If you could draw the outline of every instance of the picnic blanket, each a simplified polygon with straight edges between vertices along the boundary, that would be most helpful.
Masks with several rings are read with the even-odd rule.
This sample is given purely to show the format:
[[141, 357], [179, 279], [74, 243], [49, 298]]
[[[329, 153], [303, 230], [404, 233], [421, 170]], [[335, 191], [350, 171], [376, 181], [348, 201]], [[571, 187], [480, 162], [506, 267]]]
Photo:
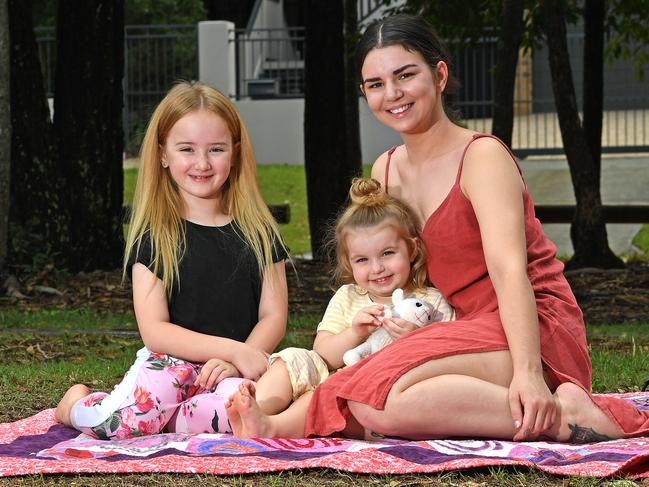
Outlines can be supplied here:
[[[99, 441], [54, 422], [54, 410], [50, 409], [16, 422], [0, 424], [0, 476], [54, 473], [117, 473], [150, 472], [205, 473], [225, 475], [311, 468], [330, 468], [349, 472], [382, 474], [427, 473], [476, 467], [513, 465], [534, 467], [552, 474], [578, 476], [598, 476], [626, 475], [630, 478], [649, 478], [649, 437], [619, 440], [581, 445], [547, 442], [519, 442], [469, 439], [422, 441], [409, 441], [392, 439], [370, 442], [331, 437], [304, 439], [259, 439], [240, 440], [224, 434], [163, 434], [118, 441]], [[649, 409], [649, 393], [628, 393], [616, 395], [632, 402], [641, 409]]]

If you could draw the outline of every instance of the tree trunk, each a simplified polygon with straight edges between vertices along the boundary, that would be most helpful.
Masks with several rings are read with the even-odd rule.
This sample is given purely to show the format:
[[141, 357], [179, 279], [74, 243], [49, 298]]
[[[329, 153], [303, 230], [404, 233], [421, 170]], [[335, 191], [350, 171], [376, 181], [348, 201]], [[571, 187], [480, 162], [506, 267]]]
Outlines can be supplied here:
[[3, 271], [7, 255], [9, 212], [9, 207], [11, 144], [10, 91], [10, 57], [8, 0], [0, 0], [0, 276]]
[[61, 206], [61, 190], [59, 175], [56, 165], [57, 155], [34, 34], [32, 26], [31, 0], [9, 0], [10, 54], [11, 121], [12, 125], [11, 152], [11, 182], [9, 221], [9, 261], [13, 264], [24, 264], [31, 265], [38, 256], [44, 256], [59, 265], [60, 250], [66, 246], [67, 226], [67, 214]]
[[54, 122], [59, 151], [61, 171], [68, 188], [75, 189], [68, 194], [67, 205], [70, 211], [70, 244], [66, 253], [68, 267], [73, 270], [113, 269], [119, 266], [123, 255], [122, 220], [123, 179], [122, 82], [124, 63], [124, 0], [60, 0], [57, 24], [57, 60], [55, 84], [55, 109]]
[[344, 0], [326, 1], [308, 0], [306, 4], [305, 17], [305, 97], [304, 120], [305, 164], [312, 254], [315, 260], [324, 260], [326, 256], [325, 246], [328, 225], [333, 221], [346, 200], [351, 179], [361, 174], [362, 168], [360, 154], [358, 119], [358, 97], [356, 89], [351, 90], [351, 85], [356, 85], [355, 78], [349, 79], [347, 68], [352, 61], [346, 62], [345, 38], [351, 39], [345, 28]]
[[514, 108], [514, 98], [516, 71], [520, 46], [523, 38], [524, 26], [523, 20], [524, 0], [502, 0], [502, 18], [496, 54], [494, 105], [493, 112], [492, 133], [501, 139], [507, 146], [511, 147], [513, 126]]
[[601, 146], [603, 111], [604, 67], [604, 36], [605, 0], [586, 0], [584, 12], [584, 58], [583, 81], [583, 124], [586, 140], [592, 155], [597, 178], [601, 179]]
[[562, 0], [545, 0], [541, 3], [543, 24], [548, 46], [550, 70], [555, 101], [564, 148], [568, 162], [576, 198], [576, 211], [571, 227], [571, 237], [574, 249], [574, 255], [567, 264], [567, 268], [594, 267], [610, 268], [623, 266], [622, 261], [612, 253], [608, 245], [606, 229], [602, 214], [599, 171], [582, 127], [579, 116], [567, 47], [564, 5]]

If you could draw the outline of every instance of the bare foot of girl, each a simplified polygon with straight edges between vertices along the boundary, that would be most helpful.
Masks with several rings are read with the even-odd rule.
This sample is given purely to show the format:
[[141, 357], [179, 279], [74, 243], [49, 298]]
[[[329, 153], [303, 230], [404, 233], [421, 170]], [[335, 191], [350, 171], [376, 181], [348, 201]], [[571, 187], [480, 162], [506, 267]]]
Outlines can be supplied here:
[[613, 440], [622, 437], [622, 433], [610, 418], [602, 411], [596, 405], [585, 391], [573, 383], [564, 383], [557, 387], [555, 394], [558, 404], [558, 414], [557, 428], [550, 433], [556, 440], [574, 443], [584, 443]]
[[82, 384], [77, 384], [70, 387], [66, 392], [56, 407], [55, 416], [55, 420], [67, 426], [72, 427], [70, 419], [70, 413], [73, 406], [78, 400], [90, 394], [90, 389], [86, 386]]
[[242, 425], [241, 418], [234, 404], [234, 399], [239, 393], [238, 391], [233, 394], [226, 400], [225, 405], [226, 412], [228, 416], [228, 421], [232, 430], [233, 435], [238, 438], [242, 438], [241, 434], [242, 430]]
[[234, 436], [238, 438], [259, 438], [264, 437], [269, 438], [275, 436], [272, 430], [272, 425], [269, 417], [263, 413], [256, 402], [254, 386], [249, 381], [245, 381], [239, 386], [239, 390], [230, 398], [230, 405], [227, 410]]

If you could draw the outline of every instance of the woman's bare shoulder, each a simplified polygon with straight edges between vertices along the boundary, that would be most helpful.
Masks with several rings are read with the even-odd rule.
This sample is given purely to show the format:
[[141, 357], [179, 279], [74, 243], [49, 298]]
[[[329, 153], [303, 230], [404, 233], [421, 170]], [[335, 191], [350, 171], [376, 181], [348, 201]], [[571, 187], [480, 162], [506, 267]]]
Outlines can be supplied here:
[[480, 137], [473, 141], [468, 148], [465, 155], [465, 165], [469, 166], [485, 160], [496, 161], [500, 163], [512, 164], [512, 157], [503, 143], [497, 139], [492, 137]]
[[[393, 160], [398, 157], [399, 149], [403, 146], [399, 146], [391, 148], [380, 155], [375, 161], [372, 166], [371, 177], [376, 180], [383, 184], [385, 177], [385, 171], [387, 164], [388, 158]], [[394, 150], [394, 151], [390, 157], [390, 152]]]

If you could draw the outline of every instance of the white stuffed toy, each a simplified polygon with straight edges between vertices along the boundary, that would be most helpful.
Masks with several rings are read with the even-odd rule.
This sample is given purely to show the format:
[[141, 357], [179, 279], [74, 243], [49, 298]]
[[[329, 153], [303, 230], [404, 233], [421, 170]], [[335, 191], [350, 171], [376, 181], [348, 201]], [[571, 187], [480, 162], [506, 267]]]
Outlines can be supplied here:
[[[404, 298], [404, 293], [402, 289], [397, 289], [393, 291], [392, 298], [393, 306], [385, 308], [384, 315], [381, 319], [397, 317], [403, 319], [412, 323], [419, 327], [424, 326], [434, 321], [438, 321], [443, 316], [430, 303], [416, 298]], [[356, 347], [346, 352], [343, 356], [343, 361], [345, 365], [349, 366], [358, 362], [369, 355], [378, 351], [394, 341], [394, 340], [383, 327], [377, 329], [362, 343]]]

